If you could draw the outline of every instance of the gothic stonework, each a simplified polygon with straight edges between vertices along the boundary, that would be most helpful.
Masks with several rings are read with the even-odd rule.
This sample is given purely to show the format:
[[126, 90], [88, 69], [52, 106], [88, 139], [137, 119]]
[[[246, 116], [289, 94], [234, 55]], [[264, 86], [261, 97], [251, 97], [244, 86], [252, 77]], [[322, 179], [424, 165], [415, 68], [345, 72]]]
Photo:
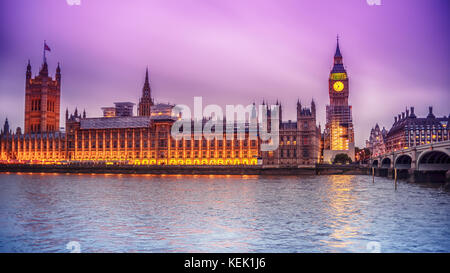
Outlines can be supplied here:
[[354, 132], [352, 120], [352, 107], [348, 104], [349, 90], [349, 81], [348, 76], [343, 64], [343, 60], [339, 45], [339, 39], [334, 57], [334, 64], [329, 76], [329, 90], [330, 104], [326, 106], [326, 125], [324, 133], [324, 162], [331, 162], [337, 154], [344, 153], [348, 155], [353, 161], [355, 157], [354, 148]]
[[147, 67], [145, 80], [142, 92], [142, 96], [139, 101], [138, 110], [138, 115], [141, 116], [150, 116], [151, 114], [151, 109], [154, 104], [153, 100], [151, 96], [151, 89], [149, 81], [148, 71]]
[[60, 97], [61, 75], [59, 64], [56, 70], [56, 74], [55, 79], [48, 75], [48, 67], [45, 59], [38, 76], [32, 78], [32, 75], [30, 62], [28, 62], [26, 74], [25, 103], [25, 127], [24, 133], [59, 132], [60, 112]]

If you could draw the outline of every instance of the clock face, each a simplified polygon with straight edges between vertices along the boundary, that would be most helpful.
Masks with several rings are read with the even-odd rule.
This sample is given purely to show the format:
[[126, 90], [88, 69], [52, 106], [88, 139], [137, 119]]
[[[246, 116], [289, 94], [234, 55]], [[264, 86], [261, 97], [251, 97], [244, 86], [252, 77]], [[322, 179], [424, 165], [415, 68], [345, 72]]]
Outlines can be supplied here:
[[333, 84], [333, 88], [336, 92], [340, 92], [344, 89], [344, 85], [343, 82], [339, 81], [337, 81]]

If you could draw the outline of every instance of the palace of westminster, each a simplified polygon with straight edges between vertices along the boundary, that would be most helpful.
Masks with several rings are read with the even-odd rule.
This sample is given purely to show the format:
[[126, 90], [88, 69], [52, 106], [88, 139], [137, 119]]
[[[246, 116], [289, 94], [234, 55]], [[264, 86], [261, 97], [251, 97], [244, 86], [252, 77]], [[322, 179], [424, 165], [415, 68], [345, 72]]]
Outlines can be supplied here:
[[[329, 90], [330, 104], [326, 106], [326, 123], [323, 133], [316, 121], [316, 106], [313, 100], [307, 108], [297, 101], [297, 121], [282, 121], [282, 106], [277, 102], [279, 117], [279, 145], [275, 151], [261, 151], [262, 138], [250, 139], [248, 123], [245, 129], [245, 138], [228, 140], [224, 135], [223, 139], [185, 139], [177, 140], [171, 136], [171, 126], [177, 119], [172, 113], [173, 104], [156, 104], [153, 98], [147, 69], [141, 97], [138, 103], [137, 116], [133, 115], [134, 103], [128, 102], [115, 103], [115, 107], [103, 107], [103, 117], [90, 118], [76, 110], [70, 114], [66, 109], [65, 116], [65, 130], [60, 130], [61, 70], [58, 63], [54, 79], [49, 75], [47, 62], [45, 58], [38, 75], [33, 78], [30, 63], [27, 64], [25, 90], [25, 109], [24, 132], [18, 127], [15, 133], [10, 129], [7, 119], [0, 134], [0, 163], [63, 164], [70, 162], [83, 163], [110, 164], [163, 165], [261, 165], [269, 167], [288, 166], [292, 167], [311, 166], [322, 162], [329, 163], [338, 154], [345, 153], [354, 161], [355, 156], [354, 133], [352, 118], [352, 108], [348, 101], [349, 93], [349, 79], [343, 63], [338, 41], [333, 60], [333, 67], [329, 75]], [[448, 138], [448, 128], [438, 128], [443, 138]], [[415, 114], [412, 109], [406, 117], [411, 117]]]

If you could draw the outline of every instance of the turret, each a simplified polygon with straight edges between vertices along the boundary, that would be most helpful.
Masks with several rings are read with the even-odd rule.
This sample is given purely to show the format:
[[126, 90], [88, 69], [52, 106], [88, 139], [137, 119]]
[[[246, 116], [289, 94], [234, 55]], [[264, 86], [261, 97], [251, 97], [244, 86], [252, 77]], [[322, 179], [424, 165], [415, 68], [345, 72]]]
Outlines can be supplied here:
[[44, 60], [44, 62], [39, 73], [39, 75], [44, 77], [48, 77], [48, 66], [46, 60]]
[[416, 118], [416, 116], [414, 112], [414, 107], [410, 107], [410, 117], [412, 118]]
[[282, 122], [282, 108], [281, 104], [278, 100], [277, 98], [276, 105], [278, 106], [279, 112], [279, 121], [281, 125]]
[[314, 99], [312, 99], [311, 104], [311, 111], [314, 118], [316, 115], [316, 108], [315, 104]]
[[30, 80], [32, 76], [31, 67], [30, 60], [28, 60], [28, 62], [26, 74], [27, 84], [28, 82], [28, 80]]
[[56, 69], [56, 79], [59, 84], [60, 84], [61, 78], [61, 71], [59, 61]]
[[434, 114], [433, 113], [433, 107], [431, 106], [429, 106], [429, 113], [427, 117], [428, 118], [435, 118]]
[[5, 121], [3, 128], [3, 134], [8, 134], [10, 133], [9, 126], [8, 118], [6, 118]]
[[297, 103], [297, 117], [300, 117], [302, 108], [300, 107], [302, 107], [301, 104], [300, 100], [298, 100]]

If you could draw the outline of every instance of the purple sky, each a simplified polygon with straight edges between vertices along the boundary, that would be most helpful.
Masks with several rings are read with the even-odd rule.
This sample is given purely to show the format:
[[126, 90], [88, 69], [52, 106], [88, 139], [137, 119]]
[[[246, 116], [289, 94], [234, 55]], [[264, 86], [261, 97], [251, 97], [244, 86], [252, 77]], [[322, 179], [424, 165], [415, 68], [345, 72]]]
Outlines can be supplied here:
[[353, 106], [356, 145], [362, 146], [375, 122], [390, 128], [394, 116], [404, 110], [406, 106], [416, 106], [416, 115], [425, 116], [429, 105], [433, 105], [435, 114], [441, 116], [450, 114], [450, 43], [449, 20], [450, 0], [382, 0], [382, 6], [369, 6], [365, 0], [310, 0], [244, 1], [226, 0], [171, 0], [151, 1], [81, 0], [81, 6], [68, 6], [65, 1], [4, 0], [0, 4], [0, 123], [7, 116], [12, 127], [23, 126], [25, 72], [27, 60], [31, 60], [33, 74], [37, 73], [42, 61], [42, 45], [44, 38], [53, 51], [48, 54], [49, 68], [53, 76], [58, 60], [61, 64], [62, 74], [61, 114], [63, 118], [66, 107], [71, 111], [85, 108], [89, 117], [101, 115], [100, 107], [111, 106], [116, 101], [137, 101], [141, 93], [146, 65], [149, 66], [153, 96], [159, 102], [169, 102], [193, 105], [193, 96], [203, 96], [205, 104], [238, 104], [261, 103], [263, 98], [274, 103], [277, 98], [283, 102], [283, 119], [295, 119], [296, 102], [299, 97], [305, 105], [314, 97], [317, 103], [319, 123], [325, 123], [325, 105], [329, 102], [327, 81], [336, 44], [336, 34], [340, 35], [341, 50], [350, 80], [350, 102]]

